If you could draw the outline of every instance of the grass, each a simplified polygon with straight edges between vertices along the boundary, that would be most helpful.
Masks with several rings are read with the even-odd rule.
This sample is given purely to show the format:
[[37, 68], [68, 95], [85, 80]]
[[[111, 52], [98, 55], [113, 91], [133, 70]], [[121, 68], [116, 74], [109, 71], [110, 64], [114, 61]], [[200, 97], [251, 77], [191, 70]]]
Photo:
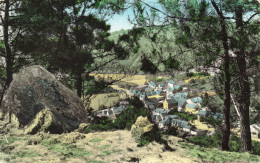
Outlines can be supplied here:
[[91, 139], [90, 142], [99, 142], [105, 140], [101, 138], [93, 138], [95, 139]]
[[14, 143], [15, 141], [22, 140], [22, 138], [14, 137], [6, 137], [8, 141], [8, 143], [7, 142], [5, 139], [4, 135], [3, 137], [0, 138], [0, 146], [3, 146], [7, 144], [10, 144]]
[[104, 105], [105, 107], [109, 107], [114, 106], [114, 104], [118, 102], [121, 98], [121, 95], [124, 95], [124, 93], [104, 93], [102, 94], [97, 94], [96, 97], [91, 100], [91, 104], [90, 105], [94, 110], [98, 110], [100, 106]]
[[102, 151], [102, 153], [98, 156], [108, 156], [115, 153], [119, 152], [119, 150], [106, 150]]
[[97, 148], [101, 149], [106, 149], [111, 147], [111, 145], [104, 145]]
[[16, 154], [17, 155], [12, 155], [11, 158], [12, 159], [20, 158], [25, 157], [36, 157], [41, 156], [39, 154], [34, 151], [26, 150], [24, 151], [22, 151]]
[[92, 152], [86, 150], [82, 148], [76, 147], [78, 146], [68, 144], [60, 143], [54, 141], [50, 139], [46, 139], [41, 142], [42, 145], [48, 148], [48, 150], [50, 150], [58, 152], [67, 157], [72, 158], [88, 156], [92, 155]]
[[258, 156], [247, 153], [230, 152], [226, 151], [222, 151], [215, 149], [207, 148], [196, 145], [195, 145], [188, 143], [179, 143], [183, 146], [181, 147], [184, 148], [188, 150], [188, 155], [192, 157], [198, 158], [202, 160], [217, 161], [223, 161], [221, 162], [228, 161], [241, 160], [256, 161], [260, 161], [260, 157]]

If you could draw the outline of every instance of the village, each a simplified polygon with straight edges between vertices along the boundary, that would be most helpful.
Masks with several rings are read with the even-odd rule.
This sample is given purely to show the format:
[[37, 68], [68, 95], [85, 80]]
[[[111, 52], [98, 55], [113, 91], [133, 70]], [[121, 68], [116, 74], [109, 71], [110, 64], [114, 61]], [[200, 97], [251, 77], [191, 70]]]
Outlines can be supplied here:
[[[140, 85], [136, 87], [133, 87], [128, 90], [118, 87], [112, 87], [120, 92], [124, 91], [130, 98], [137, 97], [142, 101], [145, 107], [149, 110], [154, 124], [158, 125], [158, 128], [163, 131], [168, 130], [170, 126], [173, 126], [186, 133], [186, 134], [193, 135], [203, 134], [210, 135], [215, 132], [215, 128], [204, 122], [203, 119], [207, 117], [210, 117], [222, 123], [223, 125], [224, 119], [224, 114], [217, 112], [213, 112], [207, 107], [202, 107], [203, 99], [207, 93], [204, 93], [204, 96], [200, 96], [191, 89], [184, 85], [182, 82], [178, 81], [169, 80], [168, 82], [162, 82], [157, 84], [153, 81], [149, 81], [146, 85]], [[101, 117], [103, 116], [108, 117], [113, 120], [123, 111], [127, 109], [129, 102], [126, 100], [122, 100], [118, 102], [117, 106], [93, 112], [93, 115]], [[260, 141], [258, 136], [260, 132], [260, 126], [256, 124], [252, 124], [250, 127], [251, 129], [252, 139]], [[174, 113], [185, 113], [189, 115], [194, 115], [197, 117], [196, 120], [190, 121], [186, 121], [177, 115], [174, 115]], [[234, 133], [239, 134], [239, 124], [238, 127], [232, 130]], [[168, 113], [173, 112], [173, 115]]]

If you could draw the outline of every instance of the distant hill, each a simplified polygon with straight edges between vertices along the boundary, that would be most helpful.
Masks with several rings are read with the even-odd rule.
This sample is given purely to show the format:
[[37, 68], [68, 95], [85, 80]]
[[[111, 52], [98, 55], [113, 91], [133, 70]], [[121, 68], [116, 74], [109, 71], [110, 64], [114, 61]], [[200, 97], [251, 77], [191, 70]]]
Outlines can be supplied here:
[[[178, 47], [174, 42], [175, 38], [174, 33], [174, 29], [170, 27], [165, 27], [163, 28], [164, 32], [158, 32], [158, 30], [162, 28], [159, 27], [154, 27], [154, 29], [150, 29], [150, 30], [146, 32], [151, 36], [156, 35], [158, 39], [159, 37], [163, 39], [159, 40], [156, 41], [160, 43], [155, 43], [145, 36], [142, 36], [139, 42], [140, 46], [138, 53], [134, 54], [135, 53], [130, 54], [128, 59], [119, 61], [115, 61], [109, 64], [104, 68], [103, 68], [98, 72], [107, 73], [121, 73], [122, 67], [129, 72], [131, 72], [144, 73], [140, 70], [141, 64], [141, 59], [144, 55], [150, 59], [153, 63], [157, 65], [160, 72], [164, 72], [165, 71], [165, 67], [163, 63], [160, 62], [163, 62], [161, 61], [166, 59], [171, 55], [180, 62], [180, 69], [184, 70], [190, 67], [193, 67], [194, 57], [191, 53], [187, 53], [184, 55], [180, 54]], [[126, 34], [130, 31], [128, 30], [119, 30], [121, 31], [112, 32], [109, 38], [112, 40], [117, 41], [121, 35]], [[158, 53], [160, 50], [160, 54], [154, 54], [153, 51], [154, 47]], [[164, 39], [166, 39], [171, 41], [164, 41]], [[185, 50], [184, 46], [181, 50]]]

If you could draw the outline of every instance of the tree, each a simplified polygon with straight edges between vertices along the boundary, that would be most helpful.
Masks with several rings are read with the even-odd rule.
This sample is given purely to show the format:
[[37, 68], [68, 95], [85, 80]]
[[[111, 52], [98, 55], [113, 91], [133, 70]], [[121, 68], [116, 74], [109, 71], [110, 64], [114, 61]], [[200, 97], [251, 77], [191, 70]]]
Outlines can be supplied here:
[[[140, 26], [144, 25], [153, 27], [155, 23], [151, 19], [154, 12], [158, 12], [166, 21], [159, 21], [165, 26], [171, 26], [180, 29], [176, 33], [176, 39], [174, 42], [183, 46], [190, 50], [198, 56], [204, 66], [210, 66], [212, 62], [219, 58], [223, 58], [224, 62], [223, 66], [219, 67], [223, 70], [224, 88], [224, 103], [225, 123], [223, 132], [222, 147], [223, 150], [229, 150], [228, 144], [230, 135], [230, 101], [231, 79], [235, 80], [237, 75], [236, 71], [239, 72], [239, 82], [240, 86], [238, 98], [240, 104], [239, 109], [241, 113], [240, 123], [242, 127], [241, 130], [241, 141], [242, 139], [241, 151], [249, 151], [251, 148], [251, 144], [249, 116], [250, 94], [250, 84], [247, 75], [247, 67], [246, 58], [251, 57], [245, 55], [245, 48], [252, 50], [248, 53], [254, 52], [253, 47], [257, 46], [252, 40], [259, 32], [259, 28], [255, 28], [257, 22], [253, 19], [259, 16], [259, 3], [255, 1], [207, 1], [203, 0], [199, 1], [171, 1], [159, 1], [158, 3], [162, 4], [163, 8], [155, 7], [144, 1], [138, 1], [137, 6], [138, 16], [136, 21]], [[147, 19], [140, 20], [144, 15], [146, 8], [152, 9], [151, 15], [146, 14]], [[231, 61], [230, 54], [231, 56], [232, 50], [237, 56], [235, 58], [236, 62]], [[245, 21], [246, 14], [250, 14], [249, 18]], [[236, 38], [232, 36], [234, 32], [237, 36]], [[243, 8], [246, 8], [246, 13], [244, 12]], [[234, 31], [234, 26], [237, 32]], [[229, 69], [234, 68], [235, 70]], [[240, 8], [245, 5], [245, 7]]]
[[13, 27], [12, 24], [18, 20], [14, 20], [14, 17], [18, 15], [15, 12], [19, 7], [21, 1], [17, 1], [3, 0], [4, 1], [0, 1], [0, 24], [2, 32], [3, 32], [1, 37], [0, 35], [1, 45], [1, 52], [0, 57], [4, 57], [5, 66], [1, 68], [2, 72], [1, 73], [1, 80], [4, 81], [2, 88], [3, 89], [0, 96], [0, 106], [2, 101], [5, 91], [9, 86], [12, 81], [13, 77], [13, 73], [17, 72], [21, 66], [27, 63], [27, 62], [23, 56], [20, 53], [17, 48], [17, 41], [18, 43], [17, 37], [22, 33], [21, 26], [19, 26]]
[[[33, 59], [35, 63], [43, 65], [50, 71], [54, 72], [59, 71], [72, 77], [72, 82], [76, 89], [78, 96], [82, 98], [83, 86], [84, 81], [91, 80], [88, 73], [90, 73], [103, 67], [108, 63], [118, 59], [121, 60], [125, 59], [128, 55], [128, 47], [119, 40], [117, 43], [108, 39], [110, 26], [106, 24], [106, 22], [98, 10], [102, 4], [97, 1], [77, 1], [69, 0], [65, 1], [55, 0], [52, 1], [42, 0], [38, 2], [32, 1], [23, 1], [19, 10], [17, 11], [25, 24], [22, 28], [27, 31], [19, 37], [19, 50]], [[95, 92], [103, 89], [110, 84], [103, 83], [103, 86], [98, 88]], [[115, 7], [111, 12], [119, 9]], [[109, 11], [104, 13], [109, 15]]]

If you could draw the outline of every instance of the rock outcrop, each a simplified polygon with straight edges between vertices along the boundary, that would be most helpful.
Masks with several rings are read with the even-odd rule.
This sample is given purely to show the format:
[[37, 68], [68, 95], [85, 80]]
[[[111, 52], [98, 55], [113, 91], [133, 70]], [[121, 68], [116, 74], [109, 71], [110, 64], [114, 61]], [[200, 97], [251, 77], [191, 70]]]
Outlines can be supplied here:
[[146, 118], [148, 117], [144, 117], [140, 116], [141, 117], [138, 117], [135, 123], [135, 124], [132, 125], [131, 130], [132, 137], [135, 138], [136, 141], [140, 140], [141, 136], [146, 133], [150, 132], [153, 128], [154, 125]]
[[40, 131], [55, 133], [60, 133], [69, 132], [77, 128], [81, 122], [84, 122], [86, 118], [86, 113], [79, 97], [71, 90], [66, 87], [57, 80], [54, 75], [49, 72], [41, 66], [35, 65], [37, 66], [33, 66], [22, 68], [18, 74], [14, 75], [13, 80], [4, 97], [0, 110], [0, 117], [2, 121], [0, 124], [1, 131], [10, 132], [14, 129], [18, 129], [24, 133], [34, 134]]

